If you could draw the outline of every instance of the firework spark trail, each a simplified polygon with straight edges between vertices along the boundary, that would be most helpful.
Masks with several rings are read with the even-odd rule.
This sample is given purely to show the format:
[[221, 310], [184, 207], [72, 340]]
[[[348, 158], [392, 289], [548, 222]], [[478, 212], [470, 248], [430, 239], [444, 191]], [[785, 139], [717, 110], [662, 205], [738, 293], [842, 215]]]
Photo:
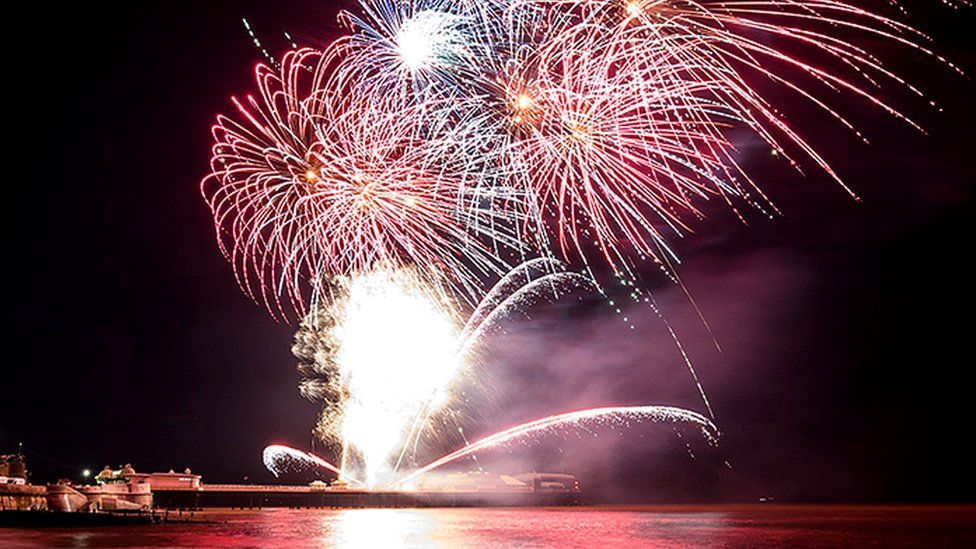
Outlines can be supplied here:
[[[590, 238], [613, 266], [626, 265], [617, 243], [628, 242], [640, 253], [661, 259], [670, 254], [662, 234], [645, 219], [649, 210], [679, 235], [686, 229], [682, 217], [697, 215], [694, 202], [719, 194], [731, 203], [735, 196], [761, 208], [767, 199], [736, 162], [734, 150], [725, 137], [725, 127], [738, 121], [789, 159], [789, 153], [774, 135], [776, 131], [840, 182], [836, 173], [748, 83], [746, 72], [751, 70], [798, 93], [853, 130], [853, 125], [810, 92], [760, 62], [759, 57], [793, 66], [817, 81], [857, 94], [914, 126], [913, 122], [864, 89], [828, 70], [817, 68], [749, 37], [760, 31], [822, 50], [864, 76], [871, 69], [918, 93], [917, 89], [856, 48], [822, 33], [803, 33], [748, 16], [748, 10], [717, 3], [613, 1], [557, 2], [514, 2], [508, 9], [514, 18], [525, 5], [544, 6], [558, 14], [575, 14], [576, 20], [538, 47], [531, 65], [535, 74], [518, 99], [524, 111], [513, 120], [527, 128], [528, 137], [514, 142], [515, 155], [525, 155], [524, 166], [545, 166], [525, 178], [544, 210], [555, 212], [554, 228], [562, 255], [586, 253], [579, 245]], [[752, 2], [744, 6], [776, 5], [779, 17], [805, 16], [789, 12], [834, 9], [837, 17], [819, 17], [817, 22], [871, 32], [931, 55], [930, 50], [884, 30], [845, 20], [843, 15], [908, 32], [908, 27], [859, 9], [843, 10], [840, 3], [788, 3]]]
[[496, 309], [499, 304], [511, 296], [513, 292], [541, 274], [548, 274], [565, 271], [565, 265], [560, 261], [550, 258], [536, 258], [524, 262], [513, 268], [487, 291], [484, 297], [469, 317], [461, 333], [461, 337], [465, 338], [473, 331]]
[[[892, 115], [918, 127], [902, 113], [891, 107], [868, 89], [882, 87], [871, 74], [889, 79], [916, 95], [923, 95], [918, 88], [884, 67], [880, 61], [847, 37], [841, 39], [827, 33], [841, 29], [882, 38], [932, 57], [958, 71], [957, 67], [925, 45], [929, 38], [908, 25], [847, 3], [828, 0], [779, 2], [760, 0], [739, 2], [634, 0], [625, 2], [614, 0], [560, 1], [526, 0], [525, 4], [558, 5], [556, 9], [574, 12], [598, 34], [610, 33], [607, 39], [621, 47], [637, 53], [663, 45], [676, 57], [668, 62], [689, 72], [688, 81], [715, 82], [710, 91], [719, 103], [732, 107], [753, 130], [780, 152], [784, 152], [770, 132], [780, 131], [835, 178], [840, 180], [823, 158], [816, 154], [749, 83], [750, 71], [774, 81], [809, 100], [863, 138], [850, 122], [796, 80], [788, 79], [782, 65], [786, 65], [835, 91], [845, 90], [863, 98]], [[841, 67], [817, 66], [803, 60], [803, 56], [786, 53], [800, 45], [827, 54], [827, 59], [839, 62]], [[851, 69], [867, 83], [860, 85], [842, 75], [842, 68]], [[775, 47], [769, 45], [773, 36], [777, 39]]]
[[333, 464], [313, 454], [282, 445], [270, 445], [264, 449], [262, 457], [265, 467], [277, 477], [295, 467], [295, 463], [324, 468], [338, 475], [345, 480], [357, 484], [364, 484], [346, 473]]
[[481, 439], [442, 457], [399, 480], [394, 486], [402, 486], [416, 477], [461, 458], [538, 433], [566, 428], [574, 428], [589, 422], [616, 423], [625, 423], [629, 421], [678, 422], [687, 422], [698, 426], [709, 441], [714, 442], [718, 434], [718, 429], [709, 419], [695, 412], [680, 408], [665, 406], [633, 406], [631, 407], [602, 407], [554, 415], [510, 428]]
[[495, 322], [514, 311], [527, 306], [536, 299], [547, 298], [556, 299], [576, 288], [591, 287], [594, 283], [591, 279], [580, 274], [565, 271], [565, 265], [554, 259], [537, 259], [522, 263], [508, 272], [488, 293], [469, 319], [461, 333], [459, 355], [466, 356]]
[[[470, 361], [470, 356], [480, 341], [495, 323], [513, 312], [527, 307], [533, 302], [540, 299], [556, 299], [577, 288], [591, 286], [593, 282], [578, 273], [565, 272], [565, 265], [554, 259], [535, 259], [523, 263], [511, 270], [492, 287], [471, 315], [456, 340], [455, 361], [463, 369]], [[405, 439], [393, 471], [398, 470], [413, 440], [414, 450], [426, 428], [430, 423], [431, 417], [438, 410], [436, 405], [437, 395], [432, 394], [415, 420]]]

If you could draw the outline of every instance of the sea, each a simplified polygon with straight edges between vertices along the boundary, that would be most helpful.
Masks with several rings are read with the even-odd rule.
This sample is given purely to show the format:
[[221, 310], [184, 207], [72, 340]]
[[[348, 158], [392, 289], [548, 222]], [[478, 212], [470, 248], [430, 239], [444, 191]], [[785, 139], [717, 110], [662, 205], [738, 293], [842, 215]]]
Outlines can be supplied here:
[[55, 528], [0, 528], [0, 548], [69, 547], [181, 547], [286, 548], [321, 547], [356, 548], [500, 548], [708, 547], [976, 547], [976, 506], [919, 506], [779, 505], [628, 506], [549, 508], [333, 509], [208, 510], [188, 515], [171, 514], [166, 524], [75, 529]]

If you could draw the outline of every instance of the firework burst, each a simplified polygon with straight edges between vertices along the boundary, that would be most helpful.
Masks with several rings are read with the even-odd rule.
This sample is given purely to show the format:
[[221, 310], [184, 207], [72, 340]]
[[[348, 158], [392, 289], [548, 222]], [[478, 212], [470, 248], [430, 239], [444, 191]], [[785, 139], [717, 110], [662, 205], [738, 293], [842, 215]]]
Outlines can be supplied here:
[[463, 296], [475, 295], [483, 276], [505, 272], [497, 255], [502, 247], [522, 248], [521, 243], [504, 230], [509, 213], [497, 208], [487, 208], [491, 198], [478, 195], [466, 181], [472, 175], [453, 153], [460, 139], [427, 103], [392, 109], [379, 102], [367, 103], [324, 85], [334, 58], [328, 53], [305, 49], [286, 54], [279, 72], [261, 64], [256, 70], [261, 96], [235, 102], [240, 119], [222, 115], [214, 127], [213, 172], [201, 186], [214, 215], [218, 240], [244, 291], [274, 314], [286, 318], [290, 309], [304, 315], [309, 304], [328, 298], [332, 279], [381, 269], [420, 265], [430, 288], [452, 288]]
[[422, 436], [428, 445], [452, 434], [443, 430], [440, 437], [425, 431], [431, 425], [455, 425], [455, 432], [462, 432], [457, 423], [461, 374], [470, 374], [471, 359], [479, 344], [502, 317], [539, 299], [554, 299], [589, 283], [579, 274], [565, 272], [559, 264], [549, 260], [533, 260], [517, 267], [500, 280], [462, 326], [449, 303], [442, 302], [424, 283], [417, 270], [377, 271], [342, 280], [334, 290], [332, 301], [320, 303], [301, 323], [292, 349], [303, 379], [299, 387], [304, 397], [323, 406], [316, 430], [317, 437], [339, 456], [339, 467], [364, 480], [369, 486], [390, 482], [402, 464], [415, 461]]
[[[933, 51], [928, 37], [895, 18], [840, 0], [489, 0], [362, 0], [360, 12], [339, 15], [350, 32], [321, 50], [297, 49], [256, 72], [258, 96], [234, 101], [237, 113], [216, 120], [211, 173], [202, 183], [220, 245], [244, 291], [278, 318], [305, 318], [295, 344], [304, 396], [325, 403], [319, 433], [342, 450], [340, 473], [352, 458], [368, 484], [397, 472], [409, 448], [416, 447], [472, 350], [497, 319], [539, 297], [559, 296], [563, 285], [594, 285], [594, 262], [609, 265], [617, 276], [633, 276], [636, 261], [651, 260], [677, 281], [669, 240], [690, 231], [709, 200], [722, 200], [744, 220], [746, 207], [769, 215], [777, 210], [745, 165], [736, 146], [746, 134], [798, 170], [812, 164], [853, 194], [801, 128], [789, 124], [785, 102], [799, 99], [866, 142], [851, 116], [834, 102], [838, 92], [853, 96], [918, 130], [920, 126], [883, 97], [893, 87], [924, 98], [920, 88], [889, 69], [867, 46], [880, 40], [958, 69]], [[599, 409], [552, 416], [485, 438], [431, 463], [430, 468], [529, 434], [600, 419], [683, 420], [711, 429], [712, 422], [688, 410], [640, 407]], [[400, 357], [376, 356], [374, 328], [387, 340], [416, 318], [434, 327], [400, 343]], [[400, 359], [410, 363], [408, 378], [426, 377], [416, 390], [390, 393], [391, 378], [404, 388], [412, 383], [384, 368]], [[462, 302], [474, 309], [464, 327], [452, 327]], [[387, 326], [389, 304], [401, 299], [402, 318]], [[586, 268], [588, 277], [568, 272], [557, 258]], [[269, 459], [296, 457], [276, 450]], [[383, 423], [392, 413], [403, 421]]]
[[948, 63], [927, 47], [927, 37], [903, 23], [851, 4], [830, 0], [713, 2], [646, 0], [523, 0], [472, 2], [378, 0], [362, 4], [362, 14], [341, 14], [351, 32], [321, 51], [299, 50], [287, 54], [279, 71], [258, 66], [259, 97], [234, 102], [240, 115], [217, 119], [212, 174], [203, 183], [220, 242], [246, 292], [280, 317], [292, 309], [303, 315], [308, 303], [326, 295], [330, 277], [421, 264], [431, 285], [458, 290], [474, 304], [483, 278], [503, 274], [510, 261], [533, 253], [587, 261], [596, 254], [619, 271], [644, 258], [670, 268], [678, 259], [669, 249], [669, 236], [687, 233], [703, 202], [718, 196], [736, 210], [745, 203], [768, 213], [776, 209], [742, 166], [732, 137], [743, 129], [766, 143], [775, 154], [800, 170], [804, 157], [841, 183], [840, 177], [774, 103], [767, 87], [779, 87], [809, 103], [864, 139], [849, 118], [828, 103], [823, 92], [847, 91], [917, 128], [914, 122], [879, 97], [883, 84], [893, 84], [919, 96], [922, 91], [884, 66], [857, 39], [883, 39]]

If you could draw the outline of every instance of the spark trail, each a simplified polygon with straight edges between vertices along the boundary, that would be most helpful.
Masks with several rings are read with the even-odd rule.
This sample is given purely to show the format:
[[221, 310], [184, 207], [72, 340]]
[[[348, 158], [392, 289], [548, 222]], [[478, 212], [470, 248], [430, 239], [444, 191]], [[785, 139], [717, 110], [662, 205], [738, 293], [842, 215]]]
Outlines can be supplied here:
[[602, 407], [554, 415], [516, 426], [483, 438], [449, 454], [413, 472], [396, 482], [395, 486], [402, 486], [417, 477], [456, 460], [470, 455], [543, 432], [577, 428], [583, 425], [596, 423], [621, 425], [630, 422], [652, 421], [687, 422], [698, 426], [705, 437], [711, 442], [717, 441], [718, 429], [709, 419], [695, 412], [680, 408], [664, 406], [634, 406], [630, 407]]
[[[709, 419], [693, 411], [669, 406], [632, 406], [628, 407], [602, 407], [560, 414], [528, 422], [491, 435], [469, 444], [410, 473], [394, 483], [391, 487], [404, 489], [413, 480], [425, 474], [459, 459], [547, 432], [557, 432], [561, 430], [573, 430], [586, 425], [608, 425], [627, 426], [632, 423], [655, 422], [687, 423], [698, 427], [705, 438], [712, 443], [717, 441], [718, 429]], [[313, 454], [282, 445], [270, 445], [264, 451], [264, 464], [276, 476], [299, 467], [320, 467], [339, 474], [337, 467]]]
[[262, 457], [265, 467], [277, 477], [294, 468], [297, 463], [307, 466], [321, 467], [343, 477], [347, 480], [357, 484], [363, 483], [342, 472], [338, 467], [316, 455], [283, 445], [269, 445], [264, 449]]

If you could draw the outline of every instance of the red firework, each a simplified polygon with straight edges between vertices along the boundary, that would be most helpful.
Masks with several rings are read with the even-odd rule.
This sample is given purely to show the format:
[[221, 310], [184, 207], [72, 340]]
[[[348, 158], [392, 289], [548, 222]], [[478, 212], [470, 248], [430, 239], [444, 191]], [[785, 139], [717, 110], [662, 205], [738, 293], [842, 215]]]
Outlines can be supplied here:
[[[479, 277], [497, 272], [500, 260], [472, 234], [495, 229], [475, 223], [469, 208], [462, 220], [459, 202], [465, 199], [464, 174], [451, 157], [451, 131], [433, 127], [430, 106], [421, 104], [393, 110], [377, 102], [363, 103], [326, 84], [333, 60], [329, 53], [306, 49], [287, 53], [278, 72], [262, 64], [255, 69], [261, 98], [248, 97], [244, 103], [234, 99], [241, 120], [221, 115], [213, 129], [212, 173], [202, 183], [203, 192], [212, 210], [221, 250], [229, 258], [242, 289], [276, 315], [287, 319], [291, 310], [303, 315], [309, 301], [327, 297], [331, 279], [381, 268], [423, 267], [420, 272], [433, 288], [452, 287], [470, 295]], [[505, 239], [496, 231], [492, 240]]]
[[352, 32], [321, 51], [302, 49], [286, 54], [279, 71], [258, 66], [259, 97], [235, 102], [240, 115], [218, 117], [211, 173], [202, 188], [213, 211], [219, 240], [245, 292], [281, 317], [324, 295], [330, 279], [381, 267], [419, 266], [433, 287], [452, 289], [477, 300], [482, 275], [503, 273], [508, 252], [530, 250], [585, 261], [594, 253], [618, 270], [627, 270], [636, 258], [670, 264], [669, 233], [683, 234], [705, 201], [716, 197], [735, 208], [745, 203], [765, 211], [776, 209], [740, 163], [733, 132], [750, 133], [796, 168], [811, 162], [842, 184], [840, 177], [771, 100], [770, 86], [809, 103], [865, 140], [847, 116], [827, 102], [838, 90], [856, 96], [917, 128], [916, 124], [880, 98], [882, 84], [893, 84], [920, 96], [922, 91], [890, 70], [859, 42], [882, 39], [948, 63], [925, 45], [928, 38], [898, 20], [838, 0], [734, 0], [495, 0], [488, 2], [365, 0], [363, 17], [344, 15]]

